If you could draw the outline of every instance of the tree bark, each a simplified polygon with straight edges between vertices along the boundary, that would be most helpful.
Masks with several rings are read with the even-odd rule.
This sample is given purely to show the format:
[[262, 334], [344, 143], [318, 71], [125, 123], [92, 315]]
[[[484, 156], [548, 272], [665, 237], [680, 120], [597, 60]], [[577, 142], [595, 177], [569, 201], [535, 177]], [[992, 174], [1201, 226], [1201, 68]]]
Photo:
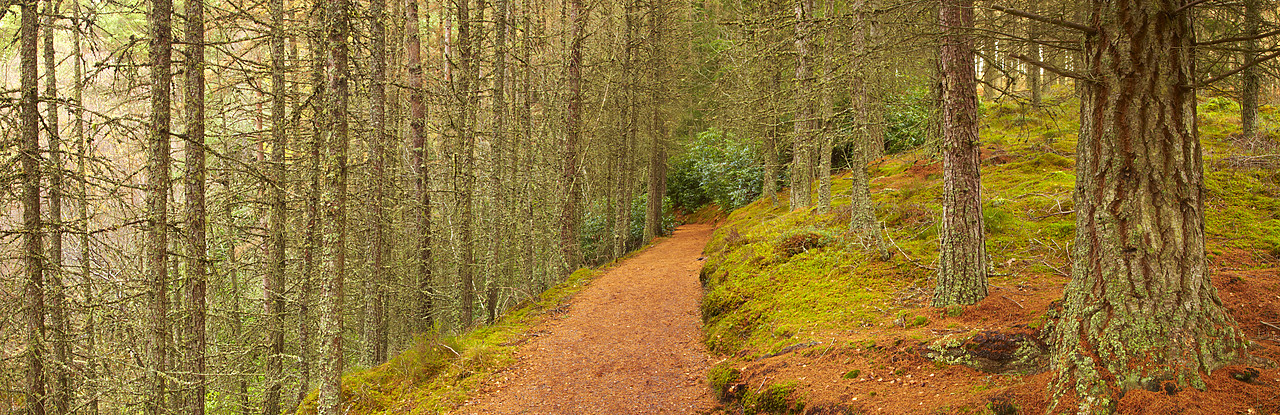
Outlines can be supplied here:
[[417, 298], [417, 323], [413, 326], [419, 333], [426, 333], [434, 329], [433, 308], [434, 285], [432, 273], [432, 227], [429, 161], [430, 157], [427, 146], [425, 91], [424, 67], [421, 53], [420, 26], [417, 0], [406, 0], [407, 25], [406, 30], [406, 54], [408, 70], [412, 162], [416, 173], [415, 188], [417, 206], [418, 237], [416, 241], [418, 285]]
[[1169, 14], [1183, 3], [1177, 0], [1124, 0], [1092, 3], [1089, 18], [1098, 31], [1084, 42], [1085, 71], [1095, 82], [1082, 83], [1081, 132], [1077, 147], [1076, 226], [1071, 283], [1066, 287], [1062, 313], [1052, 329], [1052, 365], [1058, 376], [1051, 387], [1056, 401], [1063, 396], [1078, 398], [1076, 408], [1060, 408], [1081, 413], [1109, 413], [1126, 391], [1139, 388], [1160, 389], [1166, 382], [1204, 389], [1203, 375], [1245, 355], [1245, 339], [1223, 306], [1205, 270], [1203, 180], [1202, 152], [1196, 130], [1196, 98], [1194, 89], [1184, 87], [1195, 81], [1193, 21], [1188, 13]]
[[89, 226], [90, 216], [88, 198], [88, 161], [92, 156], [92, 138], [85, 133], [85, 115], [83, 94], [85, 87], [84, 55], [82, 48], [82, 28], [85, 21], [79, 1], [72, 1], [72, 15], [73, 27], [72, 36], [74, 84], [71, 109], [73, 120], [73, 134], [76, 144], [77, 159], [78, 193], [80, 272], [82, 298], [88, 309], [84, 317], [85, 382], [82, 386], [83, 395], [87, 397], [85, 405], [85, 414], [94, 415], [99, 414], [99, 400], [97, 392], [98, 372], [96, 350], [96, 313], [94, 301], [97, 296], [91, 276], [92, 263]]
[[300, 355], [298, 402], [302, 401], [311, 390], [312, 373], [315, 360], [313, 341], [316, 334], [315, 319], [311, 310], [313, 304], [312, 287], [319, 282], [317, 253], [321, 248], [320, 229], [322, 225], [320, 206], [322, 194], [321, 178], [325, 164], [322, 157], [326, 144], [328, 94], [325, 81], [325, 60], [328, 44], [324, 29], [327, 0], [314, 0], [311, 11], [310, 41], [312, 97], [312, 119], [308, 152], [310, 174], [306, 199], [306, 227], [303, 251], [303, 268], [298, 296], [298, 339]]
[[666, 191], [667, 157], [666, 143], [668, 131], [664, 116], [664, 109], [667, 90], [665, 85], [667, 68], [663, 50], [665, 34], [665, 15], [666, 9], [664, 0], [655, 0], [651, 3], [649, 47], [651, 56], [651, 78], [653, 94], [651, 105], [651, 148], [647, 189], [648, 195], [644, 236], [644, 244], [665, 233], [663, 226], [663, 203]]
[[52, 394], [52, 406], [57, 414], [69, 413], [74, 392], [71, 384], [70, 345], [66, 295], [63, 275], [63, 242], [64, 224], [62, 216], [62, 201], [65, 190], [59, 121], [58, 88], [56, 72], [57, 64], [54, 45], [54, 31], [55, 17], [60, 13], [54, 0], [45, 0], [45, 29], [43, 39], [43, 53], [45, 72], [46, 115], [45, 119], [47, 143], [49, 150], [50, 169], [48, 186], [49, 236], [47, 259], [48, 309], [54, 335], [54, 382]]
[[940, 9], [940, 19], [944, 32], [941, 54], [943, 151], [943, 200], [939, 231], [940, 253], [936, 286], [932, 305], [939, 307], [956, 304], [973, 304], [987, 296], [987, 255], [985, 250], [984, 225], [982, 216], [977, 103], [972, 30], [973, 24], [973, 0], [945, 0]]
[[26, 358], [27, 368], [24, 397], [27, 413], [34, 415], [43, 415], [45, 411], [46, 387], [44, 337], [44, 254], [42, 250], [42, 228], [40, 194], [41, 170], [41, 158], [39, 144], [39, 108], [37, 59], [39, 26], [37, 0], [26, 0], [22, 3], [20, 52], [21, 58], [21, 95], [20, 108], [21, 130], [21, 162], [23, 173], [23, 260], [26, 271], [26, 280], [24, 285], [26, 330]]
[[319, 395], [319, 413], [323, 415], [340, 415], [343, 411], [340, 380], [343, 369], [343, 293], [346, 270], [347, 210], [346, 212], [348, 170], [347, 161], [349, 138], [348, 107], [349, 99], [348, 38], [350, 34], [351, 0], [330, 0], [325, 18], [328, 37], [326, 74], [327, 92], [326, 106], [330, 112], [326, 119], [326, 135], [330, 136], [328, 176], [328, 198], [324, 203], [327, 219], [325, 230], [326, 249], [331, 265], [331, 274], [323, 283], [323, 309], [320, 320], [323, 345], [322, 346], [321, 383]]
[[814, 136], [818, 129], [818, 123], [812, 102], [817, 90], [817, 81], [813, 74], [812, 37], [812, 18], [813, 0], [795, 0], [796, 32], [795, 36], [796, 62], [795, 78], [797, 94], [797, 108], [794, 123], [794, 127], [790, 189], [790, 207], [793, 211], [812, 207], [812, 194], [811, 187], [813, 180], [810, 162], [813, 142], [817, 141]]
[[[1258, 132], [1258, 112], [1261, 76], [1259, 67], [1254, 65], [1246, 68], [1241, 72], [1242, 79], [1241, 96], [1241, 135], [1248, 140], [1254, 139]], [[1244, 30], [1246, 36], [1252, 38], [1257, 36], [1262, 22], [1261, 11], [1259, 0], [1244, 0], [1245, 9]], [[1246, 41], [1245, 51], [1242, 58], [1242, 62], [1252, 62], [1259, 58], [1257, 38]]]
[[206, 333], [206, 298], [208, 263], [206, 232], [206, 198], [205, 121], [204, 30], [203, 0], [186, 0], [186, 31], [185, 88], [186, 130], [187, 138], [185, 146], [186, 162], [185, 188], [187, 205], [186, 210], [188, 278], [187, 285], [188, 314], [187, 329], [189, 333], [185, 346], [188, 357], [187, 370], [189, 374], [187, 380], [191, 385], [185, 392], [186, 412], [195, 415], [204, 415], [205, 409], [206, 387], [205, 383], [207, 342]]
[[852, 30], [851, 35], [853, 71], [850, 81], [850, 109], [857, 123], [853, 136], [852, 157], [850, 173], [851, 187], [851, 219], [850, 226], [858, 243], [865, 249], [875, 249], [882, 260], [888, 260], [892, 255], [875, 215], [875, 204], [871, 197], [867, 165], [880, 156], [884, 136], [877, 127], [879, 122], [873, 114], [879, 109], [873, 104], [875, 99], [871, 90], [874, 69], [870, 64], [878, 58], [872, 55], [871, 39], [873, 34], [870, 29], [873, 23], [867, 19], [867, 5], [865, 1], [857, 1], [851, 5]]
[[167, 322], [168, 304], [168, 202], [170, 191], [170, 113], [172, 34], [171, 22], [172, 12], [172, 0], [154, 0], [150, 16], [151, 45], [151, 108], [146, 200], [147, 204], [146, 227], [147, 266], [150, 312], [150, 332], [147, 356], [147, 382], [149, 390], [145, 407], [148, 415], [159, 415], [170, 411], [165, 407], [166, 387], [167, 356], [168, 326]]
[[624, 6], [624, 39], [622, 68], [622, 79], [626, 86], [623, 97], [621, 120], [622, 124], [622, 136], [621, 151], [624, 156], [620, 174], [618, 196], [615, 202], [615, 214], [613, 235], [614, 258], [621, 258], [627, 251], [627, 246], [630, 239], [631, 207], [635, 185], [635, 164], [633, 155], [635, 151], [639, 115], [637, 87], [639, 75], [636, 69], [636, 45], [639, 35], [638, 11], [639, 7], [636, 0], [627, 0]]
[[386, 84], [387, 61], [385, 0], [370, 0], [371, 67], [370, 80], [370, 132], [368, 145], [372, 154], [371, 182], [373, 193], [370, 220], [370, 275], [364, 280], [363, 322], [361, 330], [361, 338], [363, 347], [361, 359], [364, 366], [372, 367], [387, 360], [387, 333], [385, 307], [388, 273], [385, 261], [386, 247], [386, 236], [384, 212], [387, 153], [386, 149], [387, 99]]
[[[267, 323], [266, 390], [263, 405], [263, 415], [278, 415], [281, 411], [281, 391], [283, 380], [285, 292], [286, 248], [286, 207], [285, 153], [288, 143], [287, 135], [286, 112], [284, 0], [270, 0], [269, 5], [272, 22], [270, 33], [271, 61], [271, 126], [271, 140], [272, 144], [270, 174], [271, 180], [266, 184], [270, 186], [269, 267], [264, 279], [265, 309]], [[188, 15], [192, 14], [191, 4], [201, 3], [201, 0], [188, 0]], [[193, 42], [204, 40], [194, 38], [191, 32], [187, 34]], [[193, 71], [189, 69], [187, 77], [191, 77]]]
[[562, 185], [565, 191], [562, 207], [560, 239], [565, 268], [560, 275], [566, 276], [577, 268], [580, 260], [578, 227], [581, 200], [581, 184], [578, 172], [579, 143], [582, 129], [581, 111], [582, 103], [581, 74], [583, 42], [586, 18], [582, 0], [569, 0], [570, 44], [568, 67], [568, 99], [566, 116], [567, 130], [563, 158]]
[[[1027, 82], [1030, 98], [1030, 104], [1033, 108], [1037, 108], [1041, 107], [1043, 102], [1042, 93], [1043, 92], [1042, 71], [1040, 67], [1029, 64], [1023, 64], [1027, 69]], [[1041, 54], [1041, 48], [1038, 40], [1039, 36], [1038, 27], [1039, 23], [1028, 19], [1024, 22], [1027, 26], [1026, 31], [1027, 40], [1026, 45], [1027, 56], [1037, 60], [1043, 61]], [[1031, 12], [1038, 12], [1037, 8], [1033, 6], [1028, 10]]]
[[456, 92], [460, 112], [455, 120], [456, 124], [454, 129], [458, 134], [460, 145], [457, 169], [458, 194], [456, 199], [458, 216], [458, 226], [461, 238], [461, 262], [458, 266], [462, 292], [460, 296], [460, 329], [464, 331], [470, 328], [474, 322], [475, 284], [475, 242], [473, 225], [474, 213], [473, 207], [475, 134], [473, 130], [477, 100], [473, 85], [476, 60], [475, 41], [473, 37], [475, 23], [471, 17], [469, 0], [457, 0], [458, 38], [458, 48], [459, 56], [456, 62], [457, 69], [455, 74]]
[[509, 0], [496, 0], [495, 27], [492, 109], [494, 127], [492, 141], [489, 153], [490, 184], [489, 189], [492, 195], [489, 212], [492, 229], [488, 262], [491, 268], [486, 286], [487, 290], [486, 310], [489, 324], [494, 324], [498, 316], [499, 282], [509, 277], [511, 269], [505, 265], [510, 264], [510, 255], [501, 255], [508, 245], [504, 243], [513, 224], [508, 221], [509, 192], [503, 188], [507, 171], [503, 168], [509, 159], [508, 136], [506, 129], [507, 107], [506, 95], [507, 67], [507, 34], [509, 14]]

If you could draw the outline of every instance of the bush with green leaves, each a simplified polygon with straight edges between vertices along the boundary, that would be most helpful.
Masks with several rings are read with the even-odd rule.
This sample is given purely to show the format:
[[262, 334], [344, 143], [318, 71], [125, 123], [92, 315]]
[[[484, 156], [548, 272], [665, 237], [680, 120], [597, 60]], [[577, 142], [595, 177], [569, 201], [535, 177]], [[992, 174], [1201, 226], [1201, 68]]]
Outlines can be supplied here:
[[687, 146], [685, 151], [674, 160], [668, 183], [669, 192], [677, 207], [689, 213], [713, 201], [726, 210], [732, 210], [750, 203], [760, 194], [762, 185], [762, 171], [756, 149], [746, 140], [739, 139], [736, 135], [714, 128], [710, 128], [699, 133]]
[[918, 87], [907, 90], [905, 94], [892, 97], [886, 101], [884, 117], [885, 123], [885, 153], [890, 154], [900, 153], [921, 146], [927, 141], [931, 110], [931, 99], [927, 88]]

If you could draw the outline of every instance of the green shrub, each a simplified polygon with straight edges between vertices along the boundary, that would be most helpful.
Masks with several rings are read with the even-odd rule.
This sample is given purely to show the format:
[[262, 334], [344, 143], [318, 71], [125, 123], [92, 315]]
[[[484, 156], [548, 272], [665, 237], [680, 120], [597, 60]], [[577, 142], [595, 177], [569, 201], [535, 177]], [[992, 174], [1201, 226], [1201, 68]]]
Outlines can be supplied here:
[[762, 168], [750, 140], [740, 140], [733, 134], [712, 128], [698, 133], [683, 153], [675, 158], [671, 171], [668, 175], [668, 191], [678, 208], [688, 212], [694, 211], [713, 201], [726, 210], [732, 210], [745, 205], [753, 200], [760, 194], [762, 186]]

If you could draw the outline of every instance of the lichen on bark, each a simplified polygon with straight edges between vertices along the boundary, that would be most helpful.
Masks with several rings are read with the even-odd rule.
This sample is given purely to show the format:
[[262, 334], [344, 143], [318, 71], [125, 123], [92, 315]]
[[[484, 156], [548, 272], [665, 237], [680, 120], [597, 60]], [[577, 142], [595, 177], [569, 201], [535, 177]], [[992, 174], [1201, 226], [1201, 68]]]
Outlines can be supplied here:
[[1049, 412], [1111, 413], [1126, 391], [1140, 388], [1205, 387], [1201, 376], [1242, 356], [1244, 341], [1209, 280], [1205, 267], [1203, 211], [1203, 166], [1195, 122], [1194, 57], [1192, 22], [1186, 14], [1170, 14], [1180, 6], [1171, 0], [1124, 0], [1092, 3], [1089, 20], [1097, 30], [1087, 36], [1084, 47], [1085, 71], [1090, 80], [1082, 83], [1081, 128], [1077, 149], [1076, 234], [1073, 251], [1073, 278], [1066, 288], [1062, 316], [1053, 324], [1051, 364], [1058, 376], [1050, 387], [1053, 402]]

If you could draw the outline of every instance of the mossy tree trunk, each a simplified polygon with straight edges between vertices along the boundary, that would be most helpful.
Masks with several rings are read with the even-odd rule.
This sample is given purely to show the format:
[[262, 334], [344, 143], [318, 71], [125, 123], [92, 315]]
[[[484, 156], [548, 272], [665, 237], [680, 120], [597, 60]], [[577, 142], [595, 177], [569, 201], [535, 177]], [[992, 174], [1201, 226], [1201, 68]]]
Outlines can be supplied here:
[[875, 34], [871, 29], [874, 23], [868, 19], [869, 5], [864, 1], [857, 1], [851, 4], [851, 35], [853, 75], [850, 79], [850, 111], [858, 122], [853, 135], [853, 148], [851, 164], [851, 215], [850, 228], [856, 236], [858, 243], [866, 249], [876, 249], [881, 258], [888, 259], [891, 254], [880, 230], [880, 226], [875, 216], [875, 206], [870, 194], [869, 183], [870, 178], [866, 166], [874, 159], [880, 157], [882, 136], [874, 126], [876, 122], [874, 115], [877, 109], [873, 104], [874, 96], [870, 79], [875, 71], [871, 64], [873, 47], [869, 44]]
[[973, 304], [987, 296], [987, 260], [982, 218], [976, 81], [972, 31], [974, 21], [973, 0], [945, 0], [940, 9], [940, 21], [944, 31], [941, 53], [943, 160], [943, 209], [940, 221], [940, 256], [933, 305], [938, 307], [956, 304]]
[[1084, 45], [1085, 73], [1094, 81], [1082, 83], [1081, 132], [1077, 148], [1076, 235], [1073, 256], [1073, 278], [1066, 288], [1062, 315], [1054, 327], [1052, 364], [1058, 374], [1052, 389], [1055, 399], [1079, 397], [1075, 408], [1057, 408], [1080, 413], [1110, 413], [1126, 391], [1138, 388], [1159, 388], [1166, 382], [1203, 388], [1201, 376], [1242, 355], [1243, 340], [1205, 272], [1203, 216], [1203, 167], [1196, 127], [1196, 102], [1194, 88], [1194, 38], [1189, 14], [1170, 14], [1183, 3], [1176, 0], [1124, 0], [1092, 3], [1088, 20], [1097, 26]]
[[[187, 281], [186, 330], [188, 334], [185, 340], [186, 365], [188, 386], [182, 391], [186, 414], [205, 415], [207, 385], [206, 381], [208, 340], [207, 335], [207, 293], [209, 266], [207, 232], [206, 169], [205, 98], [205, 64], [204, 55], [205, 25], [203, 0], [187, 0], [185, 7], [186, 21], [185, 91], [186, 153], [185, 197], [187, 202], [186, 215]], [[283, 353], [283, 322], [273, 319], [271, 329], [279, 331], [280, 351], [272, 349], [275, 366], [268, 364], [268, 372], [280, 378], [281, 368], [279, 355]], [[280, 269], [272, 268], [273, 275], [283, 280], [284, 267], [283, 235], [279, 235], [280, 250], [273, 252], [273, 265], [278, 264]], [[283, 190], [278, 188], [272, 203], [279, 203], [280, 212], [273, 211], [273, 220], [283, 220]], [[273, 85], [283, 88], [283, 60], [273, 73]], [[283, 127], [275, 124], [272, 134], [283, 135]], [[273, 222], [273, 231], [283, 231], [283, 223]], [[272, 33], [283, 33], [283, 21], [276, 21], [278, 27]], [[274, 166], [273, 173], [283, 174], [283, 166]], [[272, 5], [280, 5], [279, 10], [282, 16], [283, 0], [276, 0]], [[279, 383], [272, 388], [278, 403]], [[277, 149], [282, 159], [284, 150], [277, 141]], [[263, 405], [270, 407], [272, 399], [269, 395]], [[283, 107], [283, 94], [279, 96], [279, 107]], [[265, 415], [276, 415], [278, 411], [266, 411]], [[283, 115], [273, 114], [273, 119], [283, 119]], [[283, 299], [277, 305], [283, 307]], [[278, 339], [273, 333], [272, 340]]]
[[325, 415], [336, 415], [343, 413], [340, 380], [344, 365], [343, 336], [343, 306], [346, 269], [348, 154], [350, 130], [348, 116], [350, 71], [348, 38], [350, 34], [352, 6], [350, 0], [335, 0], [330, 2], [324, 19], [328, 42], [325, 74], [326, 88], [325, 93], [327, 114], [324, 118], [328, 143], [326, 196], [322, 204], [325, 210], [324, 244], [331, 264], [331, 274], [322, 280], [323, 305], [320, 320], [321, 325], [322, 355], [320, 368], [319, 413]]
[[[1247, 139], [1253, 138], [1258, 132], [1257, 127], [1261, 73], [1261, 68], [1255, 65], [1245, 68], [1241, 73], [1242, 77], [1241, 96], [1240, 102], [1241, 106], [1241, 134]], [[1244, 4], [1245, 8], [1245, 16], [1244, 27], [1245, 35], [1252, 38], [1258, 36], [1259, 28], [1262, 22], [1259, 0], [1246, 0]], [[1258, 58], [1258, 39], [1251, 39], [1246, 42], [1246, 50], [1243, 55], [1243, 62], [1252, 62]]]
[[790, 185], [790, 209], [796, 210], [809, 208], [812, 204], [811, 186], [813, 179], [810, 153], [813, 149], [814, 137], [818, 130], [818, 125], [813, 100], [817, 91], [817, 80], [813, 73], [812, 38], [812, 19], [813, 0], [795, 0], [796, 36], [794, 41], [796, 50], [796, 64], [795, 77], [798, 109], [795, 114]]

